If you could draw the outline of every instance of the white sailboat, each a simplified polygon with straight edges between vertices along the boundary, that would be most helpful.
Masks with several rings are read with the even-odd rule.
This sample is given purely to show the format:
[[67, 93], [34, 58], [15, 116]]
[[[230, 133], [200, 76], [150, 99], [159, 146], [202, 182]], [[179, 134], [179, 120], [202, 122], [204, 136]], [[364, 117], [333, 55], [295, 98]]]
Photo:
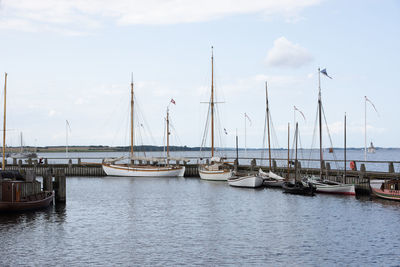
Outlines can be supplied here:
[[323, 179], [322, 176], [323, 154], [322, 149], [322, 103], [321, 94], [320, 77], [320, 73], [322, 73], [326, 76], [332, 79], [333, 78], [329, 77], [325, 69], [322, 70], [318, 69], [319, 77], [319, 93], [318, 102], [319, 124], [320, 146], [320, 174], [319, 178], [313, 178], [309, 179], [309, 182], [316, 186], [316, 191], [322, 193], [340, 194], [351, 195], [355, 195], [355, 189], [353, 184], [347, 184], [346, 181], [346, 115], [345, 118], [345, 125], [344, 130], [345, 132], [344, 137], [345, 135], [344, 164], [345, 168], [344, 169], [345, 172], [344, 177], [344, 183], [335, 182]]
[[[232, 177], [228, 179], [228, 183], [230, 186], [237, 187], [256, 188], [261, 186], [263, 183], [263, 179], [261, 176], [257, 175], [246, 175], [244, 176], [238, 176]], [[236, 160], [238, 165], [238, 138], [236, 134], [236, 148], [237, 156]]]
[[372, 102], [372, 101], [367, 98], [367, 96], [364, 96], [364, 118], [364, 139], [365, 143], [364, 152], [364, 159], [366, 162], [367, 158], [367, 152], [370, 153], [375, 153], [376, 151], [375, 146], [374, 148], [372, 141], [370, 147], [367, 148], [367, 102], [369, 102], [372, 106], [376, 113], [379, 115], [379, 114], [375, 106]]
[[10, 158], [20, 159], [33, 158], [37, 158], [37, 154], [34, 152], [25, 151], [24, 149], [23, 142], [23, 135], [21, 131], [20, 136], [20, 151], [17, 153], [15, 153], [11, 154]]
[[268, 141], [269, 164], [269, 172], [267, 173], [263, 172], [261, 168], [259, 171], [259, 177], [263, 178], [264, 182], [264, 185], [272, 187], [282, 187], [282, 186], [284, 182], [284, 178], [272, 172], [271, 155], [270, 134], [270, 126], [269, 121], [270, 115], [269, 111], [268, 92], [267, 81], [266, 84], [266, 117]]
[[[116, 161], [120, 160], [125, 158], [105, 160], [102, 166], [105, 173], [110, 176], [119, 176], [142, 177], [184, 177], [185, 168], [184, 166], [174, 165], [170, 165], [170, 160], [178, 160], [169, 157], [169, 108], [167, 108], [167, 115], [166, 119], [167, 125], [167, 158], [145, 158], [135, 157], [133, 148], [134, 142], [134, 92], [133, 79], [131, 85], [131, 118], [130, 125], [131, 123], [130, 144], [130, 158], [129, 156], [130, 163], [126, 164], [116, 164]], [[152, 161], [156, 163], [152, 165], [148, 164], [142, 164], [141, 161], [147, 162]], [[139, 164], [135, 164], [135, 160], [139, 162]], [[186, 160], [184, 159], [178, 159], [181, 160]]]
[[213, 76], [214, 68], [213, 63], [214, 59], [213, 54], [213, 47], [211, 47], [212, 51], [211, 60], [212, 75], [211, 84], [211, 98], [210, 102], [211, 120], [211, 158], [209, 163], [203, 164], [199, 166], [199, 174], [201, 179], [205, 180], [222, 181], [226, 181], [232, 177], [233, 173], [231, 167], [224, 163], [222, 158], [214, 156], [214, 104], [215, 106], [214, 97], [214, 85]]

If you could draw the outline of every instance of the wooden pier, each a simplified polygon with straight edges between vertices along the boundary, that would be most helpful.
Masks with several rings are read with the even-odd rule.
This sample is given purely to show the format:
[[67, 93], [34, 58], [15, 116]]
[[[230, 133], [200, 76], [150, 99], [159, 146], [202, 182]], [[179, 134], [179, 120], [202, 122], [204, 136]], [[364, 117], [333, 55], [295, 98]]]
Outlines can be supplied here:
[[[55, 176], [57, 171], [61, 171], [67, 176], [84, 176], [91, 177], [106, 176], [102, 168], [101, 163], [90, 163], [82, 160], [81, 158], [69, 159], [67, 164], [48, 164], [48, 161], [53, 159], [44, 159], [42, 165], [34, 160], [30, 160], [23, 162], [20, 159], [17, 163], [14, 159], [13, 164], [6, 164], [6, 170], [15, 170], [32, 171], [38, 176], [45, 176], [48, 171]], [[346, 178], [348, 183], [359, 183], [368, 179], [390, 179], [400, 177], [400, 173], [395, 172], [394, 163], [400, 166], [400, 162], [378, 161], [369, 161], [365, 163], [382, 164], [387, 166], [387, 172], [377, 171], [367, 171], [364, 163], [353, 161], [355, 166], [355, 170], [346, 170]], [[332, 169], [330, 164], [333, 164], [334, 160], [327, 162], [323, 162], [323, 174], [324, 178], [338, 181], [342, 181], [344, 173], [344, 169]], [[261, 159], [252, 159], [250, 165], [243, 165], [233, 166], [240, 172], [248, 172], [257, 171], [260, 167], [265, 171], [269, 171], [269, 168], [265, 166], [260, 166], [262, 162]], [[193, 164], [185, 164], [185, 177], [199, 177], [198, 168], [199, 158], [193, 158], [191, 162], [198, 162]], [[311, 160], [298, 160], [298, 172], [302, 175], [314, 175], [319, 176], [320, 172], [320, 168], [304, 168], [301, 166]], [[272, 159], [272, 171], [286, 178], [287, 166], [278, 166], [276, 162], [283, 162], [283, 159]], [[291, 166], [290, 171], [292, 176], [295, 168]], [[234, 162], [234, 159], [226, 159], [229, 161]], [[244, 160], [240, 158], [239, 162]]]

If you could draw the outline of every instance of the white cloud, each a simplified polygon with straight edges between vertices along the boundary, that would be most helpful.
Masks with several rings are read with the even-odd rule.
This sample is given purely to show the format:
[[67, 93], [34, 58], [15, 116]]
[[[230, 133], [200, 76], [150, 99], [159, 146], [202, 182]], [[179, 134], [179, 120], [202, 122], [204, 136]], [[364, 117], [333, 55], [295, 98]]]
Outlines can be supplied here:
[[281, 1], [269, 0], [255, 0], [251, 1], [241, 0], [221, 1], [209, 0], [200, 1], [194, 0], [178, 0], [174, 1], [156, 0], [143, 1], [137, 0], [115, 0], [111, 2], [107, 0], [60, 0], [56, 1], [48, 0], [2, 0], [1, 5], [0, 28], [28, 31], [57, 31], [72, 35], [86, 32], [100, 27], [105, 20], [120, 25], [135, 25], [139, 24], [156, 25], [200, 22], [218, 19], [227, 16], [245, 14], [260, 14], [266, 18], [281, 16], [288, 21], [297, 21], [300, 13], [304, 8], [318, 4], [321, 0], [285, 0]]
[[304, 48], [297, 44], [292, 43], [284, 37], [280, 37], [274, 41], [274, 45], [268, 52], [267, 56], [266, 61], [269, 66], [278, 67], [284, 67], [297, 68], [302, 66], [312, 61], [313, 59], [312, 55]]
[[55, 110], [51, 110], [48, 112], [48, 116], [51, 117], [53, 117], [56, 113], [56, 111]]

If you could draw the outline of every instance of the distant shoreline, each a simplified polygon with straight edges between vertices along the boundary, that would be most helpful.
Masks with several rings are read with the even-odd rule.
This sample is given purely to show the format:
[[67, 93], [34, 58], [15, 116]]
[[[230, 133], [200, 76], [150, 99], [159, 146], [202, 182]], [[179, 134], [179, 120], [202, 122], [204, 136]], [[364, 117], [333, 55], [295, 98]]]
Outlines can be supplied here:
[[[91, 146], [69, 146], [68, 149], [69, 152], [130, 152], [130, 146], [111, 146], [93, 145]], [[65, 152], [66, 148], [65, 146], [54, 146], [34, 147], [30, 147], [28, 146], [23, 148], [26, 151], [36, 152], [41, 153], [45, 152], [50, 153]], [[209, 151], [212, 149], [210, 147], [204, 148], [197, 147], [177, 146], [170, 146], [170, 151], [200, 151], [200, 149], [203, 151]], [[145, 145], [143, 146], [134, 146], [134, 151], [146, 151], [150, 152], [152, 151], [157, 152], [164, 151], [164, 146], [157, 146]], [[20, 151], [20, 147], [7, 147], [6, 149], [8, 153], [17, 153]], [[233, 151], [237, 148], [216, 148], [217, 150], [222, 151]], [[388, 148], [376, 147], [376, 150], [396, 150], [400, 148]], [[265, 150], [265, 148], [247, 148], [247, 150]], [[362, 150], [365, 148], [347, 148], [347, 150]], [[288, 150], [285, 148], [278, 148], [274, 149], [271, 149], [276, 151], [283, 150]], [[343, 151], [345, 148], [335, 148], [334, 146], [333, 150]], [[308, 148], [302, 148], [302, 150], [311, 150]], [[244, 151], [244, 148], [239, 148], [240, 151]], [[314, 148], [313, 150], [318, 150], [318, 148]]]

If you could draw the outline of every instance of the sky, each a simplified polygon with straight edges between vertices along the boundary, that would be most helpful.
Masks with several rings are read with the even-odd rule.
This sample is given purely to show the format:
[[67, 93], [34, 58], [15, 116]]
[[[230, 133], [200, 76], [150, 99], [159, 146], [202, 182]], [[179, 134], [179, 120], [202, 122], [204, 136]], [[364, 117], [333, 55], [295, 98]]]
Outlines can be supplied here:
[[[214, 79], [218, 104], [218, 146], [234, 147], [236, 131], [240, 147], [259, 148], [263, 146], [265, 111], [265, 85], [267, 81], [270, 108], [273, 125], [272, 147], [287, 147], [287, 126], [290, 122], [292, 135], [295, 117], [298, 122], [302, 148], [317, 147], [314, 134], [318, 94], [318, 68], [326, 68], [331, 79], [321, 76], [322, 101], [333, 147], [343, 147], [344, 114], [347, 114], [347, 147], [364, 147], [364, 95], [374, 104], [378, 112], [367, 102], [367, 141], [379, 147], [400, 147], [399, 101], [400, 23], [400, 1], [379, 0], [286, 0], [282, 1], [264, 0], [215, 0], [211, 1], [179, 0], [174, 1], [158, 0], [145, 1], [129, 0], [78, 0], [0, 0], [0, 57], [1, 111], [3, 107], [4, 72], [8, 72], [7, 87], [7, 146], [17, 146], [22, 131], [24, 145], [37, 146], [65, 145], [68, 137], [68, 145], [129, 145], [129, 117], [130, 85], [132, 74], [135, 91], [135, 134], [136, 144], [163, 145], [166, 110], [169, 106], [172, 128], [171, 145], [201, 146], [208, 106], [202, 102], [209, 101], [211, 84], [211, 46], [214, 47]], [[324, 125], [324, 148], [331, 145]], [[294, 117], [294, 105], [305, 115], [305, 121], [298, 111]], [[175, 99], [176, 105], [170, 104], [171, 99]], [[251, 121], [245, 119], [245, 112]]]

